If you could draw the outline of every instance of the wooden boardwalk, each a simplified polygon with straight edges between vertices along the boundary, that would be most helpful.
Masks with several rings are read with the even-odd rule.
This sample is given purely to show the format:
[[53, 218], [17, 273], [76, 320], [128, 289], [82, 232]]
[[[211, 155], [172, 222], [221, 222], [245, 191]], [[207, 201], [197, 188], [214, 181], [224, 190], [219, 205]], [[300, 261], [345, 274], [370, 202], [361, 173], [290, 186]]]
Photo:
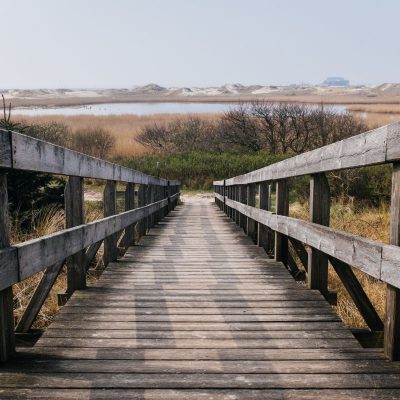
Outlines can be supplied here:
[[156, 400], [247, 399], [400, 399], [400, 364], [385, 362], [379, 351], [362, 349], [351, 333], [344, 326], [318, 291], [310, 290], [295, 281], [282, 265], [267, 259], [264, 251], [256, 245], [207, 198], [182, 205], [171, 213], [134, 247], [130, 248], [123, 259], [109, 265], [98, 282], [86, 290], [76, 292], [33, 349], [19, 349], [19, 358], [2, 366], [0, 376], [0, 399], [152, 399]]

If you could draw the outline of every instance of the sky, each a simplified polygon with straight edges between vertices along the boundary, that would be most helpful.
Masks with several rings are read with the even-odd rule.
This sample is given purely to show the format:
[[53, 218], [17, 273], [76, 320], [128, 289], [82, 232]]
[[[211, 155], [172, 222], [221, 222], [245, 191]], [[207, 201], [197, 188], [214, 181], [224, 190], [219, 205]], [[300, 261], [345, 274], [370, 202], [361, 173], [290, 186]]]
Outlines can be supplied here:
[[165, 86], [210, 86], [228, 83], [285, 85], [295, 83], [319, 83], [329, 76], [343, 76], [355, 84], [379, 84], [385, 82], [400, 82], [400, 0], [145, 0], [0, 0], [1, 39], [0, 74], [0, 88], [128, 88], [153, 82]]

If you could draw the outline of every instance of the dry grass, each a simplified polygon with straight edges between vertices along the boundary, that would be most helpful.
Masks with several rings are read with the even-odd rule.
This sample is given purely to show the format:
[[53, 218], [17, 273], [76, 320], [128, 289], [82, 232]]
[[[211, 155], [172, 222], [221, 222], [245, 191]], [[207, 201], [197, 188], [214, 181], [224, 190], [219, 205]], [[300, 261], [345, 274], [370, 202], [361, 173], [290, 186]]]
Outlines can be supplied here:
[[[333, 204], [331, 208], [331, 227], [343, 231], [382, 242], [388, 244], [389, 236], [389, 207], [383, 204], [380, 208], [361, 207], [359, 208], [353, 205], [344, 204], [339, 202]], [[348, 326], [357, 327], [366, 327], [365, 323], [350, 297], [345, 290], [340, 280], [332, 268], [330, 266], [329, 273], [329, 286], [330, 290], [336, 291], [338, 295], [338, 300], [336, 310], [338, 314]], [[367, 275], [357, 270], [354, 270], [362, 286], [383, 320], [385, 316], [386, 292], [386, 285]], [[297, 203], [291, 206], [290, 215], [294, 217], [306, 220], [309, 214], [307, 205], [301, 205]]]
[[[27, 116], [19, 117], [17, 114], [13, 117], [18, 120], [22, 119], [28, 123], [38, 123], [54, 121], [62, 123], [68, 126], [74, 131], [79, 129], [94, 128], [102, 128], [108, 130], [116, 139], [116, 145], [112, 156], [120, 156], [125, 157], [139, 155], [149, 151], [135, 140], [142, 127], [154, 123], [161, 124], [165, 124], [173, 121], [179, 118], [187, 118], [187, 114], [161, 114], [140, 116], [136, 115], [112, 115], [102, 116], [88, 115], [66, 116], [62, 115], [50, 116]], [[199, 117], [209, 120], [217, 118], [219, 114], [205, 114], [198, 114]]]

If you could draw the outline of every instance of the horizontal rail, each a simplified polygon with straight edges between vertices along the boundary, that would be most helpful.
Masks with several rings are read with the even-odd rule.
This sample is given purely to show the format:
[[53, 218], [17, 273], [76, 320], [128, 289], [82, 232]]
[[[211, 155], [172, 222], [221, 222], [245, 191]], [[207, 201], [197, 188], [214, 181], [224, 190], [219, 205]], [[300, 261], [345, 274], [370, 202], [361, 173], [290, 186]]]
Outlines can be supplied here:
[[148, 175], [136, 170], [131, 169], [100, 159], [59, 146], [34, 138], [16, 132], [0, 129], [0, 167], [18, 170], [23, 170], [62, 175], [126, 182], [139, 184], [165, 186], [176, 186], [180, 184], [178, 181], [172, 181]]
[[[109, 236], [114, 234], [165, 207], [169, 204], [168, 198], [161, 200], [148, 205], [105, 218], [86, 224], [77, 226], [69, 229], [65, 229], [52, 234], [18, 244], [11, 247], [0, 250], [0, 290], [8, 287], [29, 277], [53, 264], [64, 260], [68, 257]], [[179, 197], [179, 192], [170, 197], [170, 201], [173, 201]]]
[[[390, 125], [384, 126], [322, 147], [290, 158], [260, 169], [238, 176], [225, 180], [225, 186], [248, 184], [300, 176], [343, 169], [375, 165], [400, 160], [400, 123], [395, 123]], [[224, 185], [224, 180], [213, 182], [214, 186], [220, 186]]]
[[[400, 247], [392, 245], [383, 244], [372, 240], [340, 231], [314, 223], [290, 217], [275, 214], [269, 211], [264, 210], [246, 205], [230, 199], [226, 197], [225, 202], [226, 206], [238, 211], [245, 216], [270, 228], [275, 231], [302, 242], [318, 250], [350, 265], [371, 276], [394, 286], [400, 288]], [[223, 203], [224, 197], [216, 193], [215, 197]]]

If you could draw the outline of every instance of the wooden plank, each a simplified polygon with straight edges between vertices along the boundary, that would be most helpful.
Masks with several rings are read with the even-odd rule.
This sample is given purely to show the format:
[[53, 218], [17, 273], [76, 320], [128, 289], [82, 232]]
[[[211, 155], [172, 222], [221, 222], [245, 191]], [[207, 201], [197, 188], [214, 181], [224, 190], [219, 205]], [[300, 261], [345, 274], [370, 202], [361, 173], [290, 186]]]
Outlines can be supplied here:
[[[400, 360], [400, 294], [399, 285], [387, 284], [386, 303], [386, 314], [384, 340], [384, 347], [385, 355], [391, 360]], [[395, 246], [400, 246], [400, 163], [393, 163], [391, 198], [390, 227], [390, 243]], [[391, 269], [394, 273], [388, 275], [391, 276], [397, 275], [399, 278], [399, 259], [398, 257]], [[388, 268], [387, 258], [385, 258], [385, 273]], [[387, 272], [384, 276], [388, 276]], [[392, 277], [390, 281], [394, 280]]]
[[[276, 215], [282, 215], [287, 216], [289, 213], [289, 193], [287, 183], [285, 180], [280, 180], [276, 182]], [[281, 261], [286, 266], [288, 261], [288, 241], [287, 236], [280, 231], [274, 229], [275, 231], [275, 261]]]
[[[15, 351], [14, 319], [13, 308], [13, 295], [12, 286], [8, 286], [11, 278], [15, 277], [15, 268], [10, 268], [3, 264], [9, 261], [14, 261], [12, 253], [7, 251], [3, 254], [7, 256], [1, 263], [1, 275], [6, 275], [6, 286], [2, 287], [0, 293], [0, 362], [5, 362], [14, 355]], [[7, 248], [10, 246], [9, 230], [9, 216], [8, 201], [7, 178], [6, 174], [0, 172], [0, 249]]]
[[249, 361], [243, 360], [239, 363], [229, 360], [222, 361], [204, 360], [194, 362], [190, 360], [176, 360], [172, 363], [167, 360], [150, 360], [145, 363], [132, 360], [128, 363], [123, 363], [119, 360], [108, 360], [107, 362], [95, 360], [58, 360], [56, 364], [51, 360], [27, 361], [21, 366], [16, 363], [9, 363], [8, 371], [34, 371], [38, 373], [48, 373], [52, 370], [56, 373], [72, 373], [78, 371], [83, 375], [93, 373], [126, 374], [144, 373], [149, 374], [217, 374], [222, 372], [226, 374], [297, 374], [300, 370], [303, 374], [346, 373], [352, 373], [356, 374], [365, 373], [391, 373], [395, 369], [389, 363], [377, 363], [373, 360], [362, 361], [356, 360], [336, 360], [332, 361], [326, 360], [309, 362], [300, 360], [280, 361], [271, 361], [267, 360], [257, 361], [253, 360]]
[[[65, 189], [64, 200], [65, 198], [65, 207], [66, 229], [84, 224], [84, 189], [83, 178], [70, 176]], [[84, 251], [82, 250], [67, 258], [67, 286], [66, 293], [71, 294], [76, 290], [86, 288], [86, 269], [84, 263]], [[51, 277], [47, 282], [51, 282]], [[49, 293], [51, 287], [48, 290]], [[53, 282], [55, 282], [55, 277]]]
[[95, 348], [55, 348], [42, 346], [25, 349], [19, 353], [20, 359], [45, 359], [50, 358], [55, 360], [60, 359], [112, 360], [167, 360], [171, 361], [178, 360], [232, 360], [236, 361], [247, 360], [307, 360], [311, 361], [316, 360], [378, 360], [383, 361], [382, 353], [378, 350], [368, 351], [360, 348], [332, 349], [298, 349], [294, 352], [293, 349], [177, 349], [131, 349], [105, 348], [100, 352]]
[[281, 389], [285, 388], [300, 389], [319, 389], [323, 388], [338, 389], [344, 388], [361, 389], [376, 389], [379, 381], [379, 388], [400, 389], [399, 374], [351, 374], [345, 373], [323, 374], [279, 374], [275, 373], [267, 374], [226, 374], [222, 373], [214, 374], [146, 374], [141, 373], [135, 374], [86, 374], [82, 376], [76, 373], [55, 374], [51, 372], [34, 374], [3, 373], [0, 385], [5, 388], [66, 388], [70, 387], [77, 388], [114, 388], [118, 387], [125, 388], [154, 389], [158, 388], [167, 389], [171, 388], [178, 389], [203, 388], [207, 389], [218, 388], [224, 389], [228, 387], [232, 389]]
[[[325, 226], [329, 226], [330, 214], [330, 193], [329, 184], [326, 177], [323, 173], [312, 175], [310, 179], [310, 222], [311, 222]], [[322, 293], [327, 295], [328, 291], [328, 256], [316, 248], [310, 247], [308, 250], [308, 264], [307, 273], [308, 287], [311, 289], [318, 289]]]
[[[243, 204], [246, 204], [247, 200], [247, 191], [246, 186], [242, 185], [240, 186], [239, 187], [239, 202]], [[240, 220], [239, 226], [244, 230], [248, 229], [247, 228], [247, 217], [241, 213], [240, 214], [239, 220]]]
[[[31, 137], [15, 132], [10, 132], [0, 129], [0, 153], [5, 156], [1, 160], [0, 166], [5, 167], [10, 167], [10, 160], [12, 160], [12, 168], [21, 170], [25, 170], [71, 176], [83, 177], [127, 182], [160, 185], [161, 186], [167, 186], [167, 180], [144, 174], [142, 172], [134, 170], [93, 157]], [[11, 139], [12, 157], [10, 150], [10, 134]], [[179, 185], [178, 181], [172, 181], [174, 184]]]
[[237, 399], [260, 400], [270, 399], [283, 400], [302, 400], [319, 399], [342, 400], [392, 400], [400, 397], [400, 389], [304, 389], [300, 390], [296, 389], [187, 389], [111, 389], [97, 388], [87, 389], [83, 388], [75, 389], [35, 388], [15, 389], [7, 389], [0, 389], [0, 393], [3, 399], [7, 400], [24, 399], [48, 399], [53, 400], [57, 399], [74, 400], [80, 398], [94, 400], [108, 400], [112, 399], [127, 400], [137, 399], [156, 400], [190, 400], [209, 399], [216, 400]]
[[60, 262], [56, 264], [47, 268], [43, 275], [32, 296], [27, 306], [16, 327], [16, 332], [21, 333], [27, 333], [31, 327], [46, 299], [58, 276], [65, 262]]
[[[400, 147], [398, 143], [400, 140], [400, 122], [389, 125], [372, 130], [314, 150], [302, 154], [254, 171], [232, 178], [226, 180], [226, 186], [238, 185], [283, 179], [291, 177], [320, 173], [348, 168], [352, 168], [372, 165], [395, 161], [400, 159]], [[214, 185], [220, 184], [220, 181], [215, 181]]]

